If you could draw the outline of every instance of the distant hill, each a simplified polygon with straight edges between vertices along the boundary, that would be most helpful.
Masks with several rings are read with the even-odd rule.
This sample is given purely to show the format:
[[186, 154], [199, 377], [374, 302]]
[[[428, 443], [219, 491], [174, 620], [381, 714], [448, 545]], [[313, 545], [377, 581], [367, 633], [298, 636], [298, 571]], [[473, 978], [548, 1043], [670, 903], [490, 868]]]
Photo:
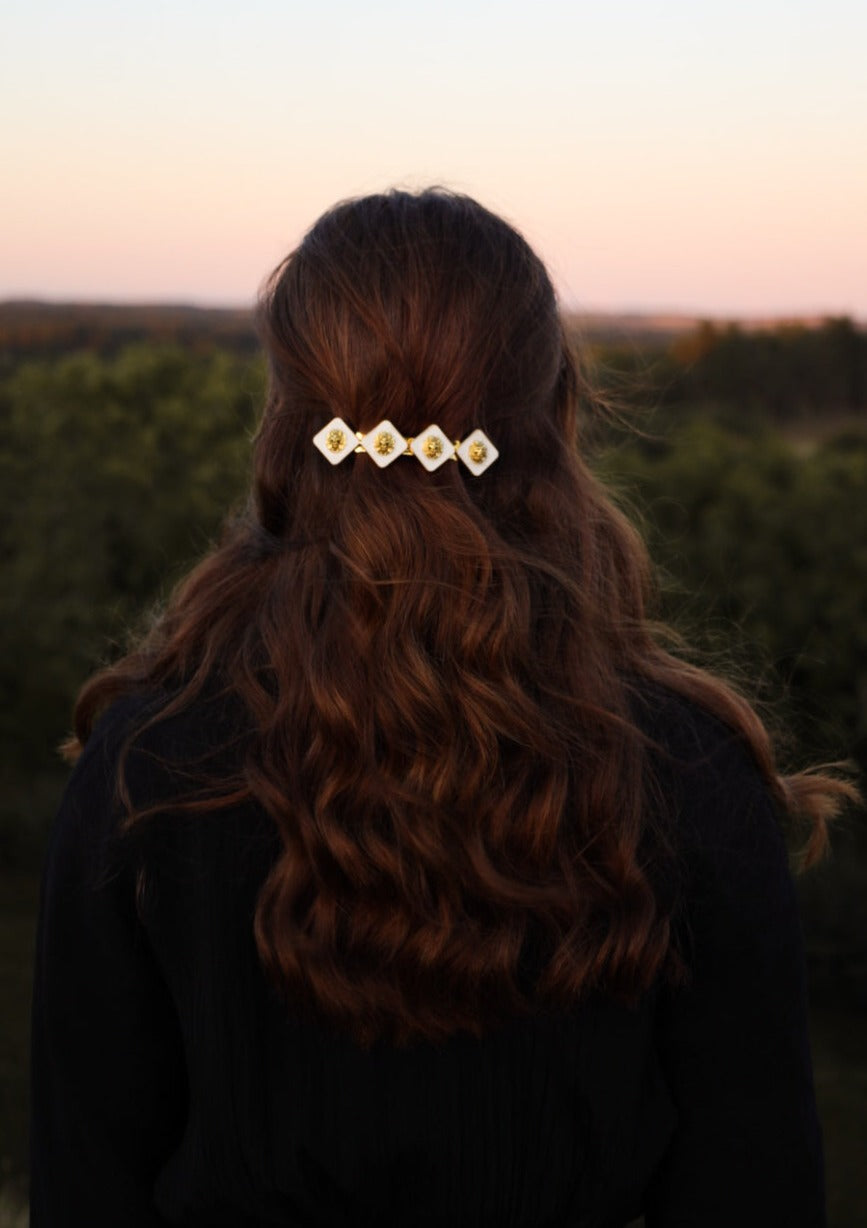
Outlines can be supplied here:
[[218, 346], [244, 353], [254, 353], [258, 347], [252, 312], [241, 308], [207, 308], [183, 305], [151, 304], [99, 304], [57, 303], [32, 300], [0, 300], [0, 355], [13, 358], [41, 354], [57, 354], [77, 349], [89, 349], [102, 354], [112, 353], [127, 344], [138, 341], [175, 342], [194, 349], [205, 349]]
[[[250, 357], [258, 352], [259, 345], [252, 308], [201, 307], [181, 304], [104, 304], [47, 302], [36, 300], [0, 300], [0, 361], [5, 366], [27, 357], [50, 357], [85, 349], [107, 358], [132, 342], [176, 343], [196, 353], [219, 348]], [[760, 318], [733, 320], [674, 313], [606, 312], [570, 312], [566, 317], [570, 335], [608, 351], [633, 352], [651, 350], [658, 354], [690, 336], [712, 333], [718, 343], [731, 326], [759, 340], [772, 334], [803, 330], [819, 332], [831, 322], [818, 318]], [[867, 335], [864, 324], [845, 321], [852, 334]], [[700, 343], [700, 353], [708, 349], [706, 342]]]
[[[8, 357], [57, 353], [84, 348], [108, 354], [133, 341], [169, 341], [200, 349], [216, 345], [244, 353], [254, 353], [259, 348], [251, 310], [242, 308], [215, 308], [168, 304], [100, 304], [47, 302], [36, 300], [0, 300], [0, 353]], [[702, 317], [664, 313], [640, 313], [572, 312], [567, 317], [576, 333], [595, 343], [663, 344], [697, 328]]]
[[576, 334], [594, 342], [616, 345], [622, 343], [659, 346], [696, 331], [704, 325], [710, 325], [721, 331], [734, 324], [745, 333], [764, 333], [794, 327], [818, 330], [826, 321], [826, 317], [819, 316], [789, 317], [785, 316], [763, 317], [722, 317], [667, 312], [573, 312], [566, 315]]

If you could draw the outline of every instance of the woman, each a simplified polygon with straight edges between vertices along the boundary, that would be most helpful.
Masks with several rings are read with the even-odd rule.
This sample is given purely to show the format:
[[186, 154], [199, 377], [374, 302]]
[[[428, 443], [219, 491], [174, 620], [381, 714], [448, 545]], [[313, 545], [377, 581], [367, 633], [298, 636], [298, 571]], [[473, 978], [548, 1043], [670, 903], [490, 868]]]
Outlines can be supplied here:
[[34, 1003], [32, 1225], [622, 1225], [643, 1213], [648, 1227], [823, 1223], [822, 1156], [807, 1035], [801, 938], [778, 812], [811, 820], [808, 861], [822, 853], [826, 821], [852, 789], [821, 773], [780, 778], [761, 721], [724, 683], [672, 658], [653, 637], [643, 609], [649, 572], [644, 548], [589, 473], [581, 454], [577, 414], [588, 394], [566, 342], [547, 272], [517, 233], [471, 200], [438, 190], [388, 193], [342, 204], [323, 216], [265, 285], [260, 316], [270, 367], [270, 392], [255, 446], [252, 502], [214, 551], [189, 574], [141, 646], [88, 682], [78, 699], [70, 756], [78, 759], [54, 828], [43, 890]]

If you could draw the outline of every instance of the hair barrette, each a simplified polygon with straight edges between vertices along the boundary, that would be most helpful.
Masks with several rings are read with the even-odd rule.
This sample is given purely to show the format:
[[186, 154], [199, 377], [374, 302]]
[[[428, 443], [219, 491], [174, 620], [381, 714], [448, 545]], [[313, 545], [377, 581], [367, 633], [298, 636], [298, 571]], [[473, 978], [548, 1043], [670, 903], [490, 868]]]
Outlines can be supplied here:
[[433, 471], [448, 460], [461, 460], [474, 475], [479, 475], [495, 461], [500, 453], [481, 429], [476, 429], [463, 440], [451, 441], [437, 425], [431, 424], [417, 436], [406, 438], [387, 420], [383, 420], [367, 433], [355, 432], [339, 417], [335, 417], [313, 437], [313, 443], [331, 464], [338, 464], [351, 453], [366, 452], [380, 468], [384, 468], [402, 455], [414, 455], [428, 471]]

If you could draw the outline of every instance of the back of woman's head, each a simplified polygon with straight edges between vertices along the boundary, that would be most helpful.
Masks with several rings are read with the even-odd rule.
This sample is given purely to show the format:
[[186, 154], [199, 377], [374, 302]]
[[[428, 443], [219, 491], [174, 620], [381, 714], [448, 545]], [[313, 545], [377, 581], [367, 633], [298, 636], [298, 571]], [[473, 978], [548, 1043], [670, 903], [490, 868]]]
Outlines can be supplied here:
[[[516, 522], [516, 503], [574, 453], [575, 407], [562, 393], [572, 376], [552, 286], [541, 262], [515, 230], [469, 198], [431, 189], [419, 195], [395, 192], [341, 204], [322, 217], [266, 284], [259, 314], [273, 382], [256, 452], [256, 496], [263, 525], [276, 535], [322, 533], [346, 500], [374, 498], [403, 518], [409, 504], [433, 490], [434, 503], [477, 503], [495, 522], [501, 513]], [[445, 464], [431, 474], [415, 462], [400, 461], [383, 474], [365, 457], [334, 470], [311, 451], [311, 436], [335, 414], [363, 433], [388, 418], [409, 438], [434, 422], [453, 440], [481, 425], [500, 452], [496, 472], [475, 483], [458, 464]]]
[[[774, 794], [814, 818], [813, 855], [844, 786], [823, 777], [779, 778], [766, 732], [748, 705], [723, 683], [673, 659], [652, 636], [643, 611], [649, 571], [644, 547], [579, 456], [578, 400], [589, 396], [564, 336], [551, 283], [540, 261], [513, 228], [464, 196], [433, 190], [387, 193], [341, 204], [323, 216], [265, 284], [259, 316], [270, 368], [269, 394], [254, 449], [253, 497], [247, 512], [177, 590], [161, 620], [139, 648], [86, 684], [75, 711], [78, 745], [88, 738], [95, 714], [114, 696], [133, 687], [160, 687], [167, 697], [161, 715], [189, 708], [207, 685], [233, 696], [249, 728], [241, 763], [227, 751], [222, 771], [195, 796], [174, 803], [195, 811], [252, 801], [272, 818], [283, 848], [259, 894], [255, 936], [264, 967], [297, 1010], [310, 1009], [367, 1044], [379, 1036], [439, 1038], [545, 1002], [566, 1004], [595, 989], [632, 1000], [663, 973], [676, 977], [682, 966], [672, 937], [674, 875], [650, 875], [670, 851], [665, 812], [650, 797], [646, 739], [635, 712], [647, 686], [677, 691], [716, 713], [749, 745]], [[411, 454], [381, 468], [362, 450], [332, 465], [312, 439], [336, 415], [360, 433], [387, 419], [409, 440], [434, 423], [454, 442], [481, 427], [499, 453], [480, 475], [451, 460], [430, 472]], [[122, 789], [133, 822], [143, 808]]]
[[[308, 607], [308, 632], [320, 649], [331, 633], [345, 645], [354, 637], [358, 671], [374, 670], [377, 686], [411, 689], [434, 661], [455, 679], [478, 666], [487, 679], [534, 675], [534, 664], [544, 664], [536, 685], [545, 687], [573, 653], [605, 680], [621, 646], [627, 655], [641, 624], [646, 561], [641, 543], [604, 494], [579, 456], [577, 434], [580, 375], [564, 334], [552, 285], [542, 264], [515, 229], [469, 198], [436, 189], [416, 195], [396, 191], [341, 204], [326, 214], [266, 282], [260, 305], [260, 324], [270, 364], [270, 392], [255, 447], [254, 488], [256, 516], [268, 539], [301, 551], [298, 595]], [[409, 439], [434, 423], [454, 442], [480, 427], [499, 451], [495, 464], [478, 476], [454, 461], [429, 472], [412, 456], [400, 457], [384, 471], [362, 452], [332, 466], [312, 445], [312, 437], [336, 415], [363, 434], [387, 418]], [[583, 635], [563, 643], [567, 622], [579, 617]]]

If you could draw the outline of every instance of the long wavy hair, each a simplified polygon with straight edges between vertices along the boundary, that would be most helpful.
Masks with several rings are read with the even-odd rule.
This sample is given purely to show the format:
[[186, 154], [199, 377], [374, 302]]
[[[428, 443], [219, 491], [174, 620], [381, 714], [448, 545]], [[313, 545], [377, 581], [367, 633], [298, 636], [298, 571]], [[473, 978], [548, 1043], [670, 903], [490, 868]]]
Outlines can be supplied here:
[[[432, 188], [417, 194], [395, 191], [342, 203], [325, 214], [266, 281], [258, 317], [269, 363], [269, 392], [254, 447], [252, 495], [245, 513], [228, 523], [220, 544], [181, 582], [158, 621], [134, 650], [86, 683], [76, 703], [70, 758], [85, 744], [98, 714], [118, 695], [145, 687], [168, 697], [154, 721], [190, 707], [214, 681], [240, 705], [250, 732], [240, 762], [176, 804], [201, 811], [253, 802], [274, 821], [281, 850], [258, 896], [254, 935], [266, 974], [299, 1009], [307, 1008], [367, 1045], [384, 1035], [396, 1043], [484, 1030], [496, 1018], [542, 1003], [567, 1004], [596, 989], [633, 1001], [661, 975], [676, 980], [684, 971], [673, 933], [674, 898], [651, 868], [670, 842], [651, 794], [647, 736], [636, 720], [635, 695], [648, 684], [688, 697], [719, 717], [747, 744], [779, 805], [811, 820], [807, 862], [822, 854], [826, 824], [852, 787], [825, 773], [779, 776], [768, 734], [750, 705], [725, 683], [671, 656], [645, 615], [651, 577], [645, 546], [586, 466], [579, 437], [579, 411], [593, 400], [566, 338], [551, 283], [540, 261], [515, 229], [466, 196]], [[382, 469], [361, 452], [332, 467], [311, 439], [336, 414], [363, 433], [387, 417], [409, 438], [434, 422], [455, 441], [480, 426], [499, 449], [499, 459], [479, 477], [451, 461], [431, 472], [406, 457]], [[521, 960], [533, 943], [540, 969], [528, 988]], [[123, 785], [119, 787], [132, 823], [143, 821]]]

